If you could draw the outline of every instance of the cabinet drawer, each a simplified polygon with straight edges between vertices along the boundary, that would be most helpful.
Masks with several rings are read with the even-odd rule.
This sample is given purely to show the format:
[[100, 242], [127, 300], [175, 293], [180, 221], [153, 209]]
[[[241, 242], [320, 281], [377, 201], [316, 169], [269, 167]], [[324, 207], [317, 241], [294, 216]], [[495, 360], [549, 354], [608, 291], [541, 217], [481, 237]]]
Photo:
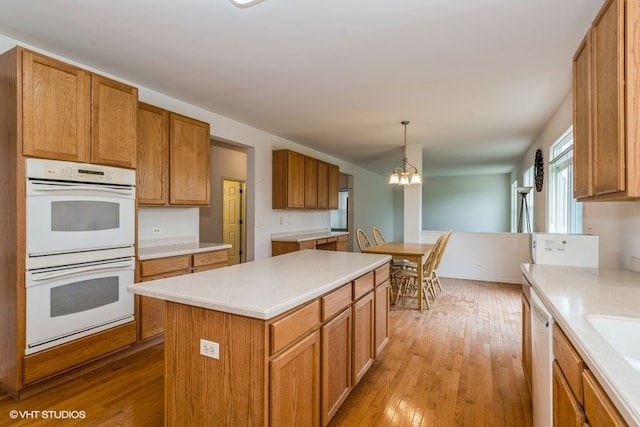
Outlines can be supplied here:
[[381, 284], [389, 279], [390, 272], [389, 271], [389, 264], [385, 264], [385, 265], [380, 267], [376, 269], [374, 273], [375, 277], [375, 285], [377, 286]]
[[193, 254], [192, 259], [193, 264], [191, 265], [195, 268], [219, 263], [228, 261], [228, 250], [222, 250], [216, 251], [208, 252]]
[[621, 427], [628, 425], [622, 418], [590, 370], [586, 369], [583, 372], [584, 400], [584, 408], [586, 417], [590, 425], [595, 426], [599, 425]]
[[310, 249], [315, 249], [316, 241], [314, 240], [311, 240], [307, 241], [302, 241], [298, 243], [299, 250]]
[[351, 286], [347, 284], [329, 294], [322, 298], [322, 321], [327, 320], [351, 304], [352, 291]]
[[329, 241], [328, 238], [323, 238], [319, 239], [316, 239], [315, 242], [316, 245], [319, 245], [327, 243]]
[[356, 300], [363, 296], [374, 288], [374, 272], [372, 271], [357, 279], [353, 283], [353, 299]]
[[348, 242], [348, 235], [342, 235], [337, 237], [337, 242], [341, 243], [345, 243]]
[[301, 308], [281, 319], [276, 321], [270, 325], [271, 345], [271, 355], [275, 354], [315, 327], [320, 323], [320, 301], [316, 300], [311, 303]]
[[583, 399], [582, 373], [585, 368], [585, 364], [557, 323], [553, 323], [553, 350], [555, 358], [563, 373], [566, 380], [575, 396], [581, 404], [584, 404]]
[[142, 277], [148, 276], [190, 268], [190, 255], [179, 256], [142, 261], [140, 265]]

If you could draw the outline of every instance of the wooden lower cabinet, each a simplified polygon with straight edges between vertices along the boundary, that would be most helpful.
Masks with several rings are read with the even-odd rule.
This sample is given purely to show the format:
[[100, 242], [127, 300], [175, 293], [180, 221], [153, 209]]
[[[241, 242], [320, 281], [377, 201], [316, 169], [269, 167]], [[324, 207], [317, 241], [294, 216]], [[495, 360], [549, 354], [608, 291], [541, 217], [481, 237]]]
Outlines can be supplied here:
[[[228, 249], [220, 250], [140, 261], [138, 267], [138, 282], [145, 282], [223, 267], [228, 265]], [[143, 341], [154, 337], [164, 332], [165, 313], [165, 301], [138, 295], [136, 297], [138, 328], [138, 340]]]
[[377, 286], [374, 292], [375, 322], [374, 356], [378, 357], [388, 342], [389, 340], [389, 323], [388, 308], [390, 304], [390, 291], [389, 280], [387, 280], [381, 285]]
[[327, 250], [336, 251], [348, 251], [348, 234], [346, 235], [334, 236], [308, 240], [296, 241], [272, 241], [271, 251], [271, 255], [275, 256], [297, 251], [307, 249]]
[[553, 422], [554, 427], [583, 427], [585, 423], [585, 415], [581, 405], [572, 392], [570, 387], [559, 366], [556, 360], [553, 363]]
[[322, 328], [322, 425], [327, 425], [347, 397], [352, 388], [352, 376], [351, 372], [352, 350], [352, 309], [346, 309]]
[[593, 427], [623, 427], [628, 426], [579, 354], [557, 323], [553, 323], [553, 347], [555, 359], [553, 363], [553, 419], [554, 427], [588, 426]]
[[370, 292], [354, 304], [353, 309], [353, 320], [354, 324], [353, 329], [354, 337], [353, 360], [353, 382], [354, 386], [359, 382], [373, 363], [374, 359], [374, 318], [375, 314], [374, 305], [374, 297], [373, 292]]
[[315, 331], [270, 361], [270, 426], [284, 426], [319, 425], [320, 405], [320, 331]]

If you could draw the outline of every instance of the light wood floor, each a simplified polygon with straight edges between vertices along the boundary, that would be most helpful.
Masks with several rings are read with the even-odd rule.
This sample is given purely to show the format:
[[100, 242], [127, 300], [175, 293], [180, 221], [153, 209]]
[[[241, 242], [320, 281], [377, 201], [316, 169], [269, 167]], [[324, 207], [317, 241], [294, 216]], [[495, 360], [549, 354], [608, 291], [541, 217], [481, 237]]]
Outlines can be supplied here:
[[[333, 420], [330, 426], [531, 426], [531, 402], [522, 372], [520, 358], [521, 320], [520, 287], [516, 285], [445, 279], [443, 293], [428, 311], [421, 313], [412, 309], [416, 302], [408, 298], [397, 306], [392, 306], [390, 315], [391, 339], [380, 358], [351, 394]], [[163, 421], [163, 377], [162, 344], [93, 373], [82, 376], [54, 389], [17, 402], [7, 395], [0, 395], [0, 426], [48, 426], [52, 425], [113, 426], [161, 426]], [[75, 421], [61, 420], [56, 424], [40, 415], [37, 419], [12, 420], [9, 416], [10, 410], [23, 411], [85, 411], [86, 417]]]

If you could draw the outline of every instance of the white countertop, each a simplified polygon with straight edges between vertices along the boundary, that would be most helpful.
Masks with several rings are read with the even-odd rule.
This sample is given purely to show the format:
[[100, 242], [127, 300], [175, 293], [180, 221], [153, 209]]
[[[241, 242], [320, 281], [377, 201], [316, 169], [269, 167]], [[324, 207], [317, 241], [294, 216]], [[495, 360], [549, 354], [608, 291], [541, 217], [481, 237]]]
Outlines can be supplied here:
[[184, 243], [164, 245], [141, 247], [138, 248], [138, 260], [146, 260], [180, 255], [218, 250], [228, 249], [233, 246], [229, 244], [214, 243], [198, 242], [187, 242], [189, 243]]
[[279, 256], [197, 273], [130, 285], [128, 289], [133, 293], [156, 298], [260, 319], [267, 320], [320, 296], [390, 261], [390, 256], [355, 253], [314, 250], [303, 250]]
[[350, 234], [347, 232], [338, 232], [326, 231], [324, 232], [318, 232], [304, 233], [284, 236], [274, 237], [272, 235], [272, 241], [285, 242], [299, 242], [319, 239], [331, 237], [335, 237]]
[[544, 265], [522, 264], [521, 270], [537, 292], [561, 328], [578, 351], [627, 422], [632, 426], [640, 426], [640, 372], [636, 370], [599, 334], [585, 316], [595, 314], [640, 318], [640, 273], [629, 271]]

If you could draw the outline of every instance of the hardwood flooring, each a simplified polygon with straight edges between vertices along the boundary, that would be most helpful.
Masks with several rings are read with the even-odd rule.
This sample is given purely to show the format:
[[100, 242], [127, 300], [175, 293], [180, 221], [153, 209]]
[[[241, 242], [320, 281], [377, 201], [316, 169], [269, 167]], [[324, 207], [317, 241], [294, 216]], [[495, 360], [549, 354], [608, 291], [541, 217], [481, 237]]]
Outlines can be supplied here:
[[[330, 426], [531, 426], [531, 402], [521, 366], [521, 325], [520, 286], [514, 285], [451, 279], [443, 279], [444, 290], [430, 310], [420, 313], [414, 308], [416, 301], [406, 297], [398, 306], [392, 306], [390, 314], [390, 342], [379, 359], [352, 392], [332, 421]], [[161, 426], [163, 422], [163, 349], [161, 344], [92, 373], [83, 375], [60, 386], [19, 401], [5, 395], [0, 395], [0, 426]], [[62, 411], [84, 411], [85, 418], [51, 420], [52, 416], [65, 416]], [[20, 411], [17, 421], [10, 418], [10, 410]], [[57, 411], [48, 414], [49, 418], [43, 419], [43, 411]]]

